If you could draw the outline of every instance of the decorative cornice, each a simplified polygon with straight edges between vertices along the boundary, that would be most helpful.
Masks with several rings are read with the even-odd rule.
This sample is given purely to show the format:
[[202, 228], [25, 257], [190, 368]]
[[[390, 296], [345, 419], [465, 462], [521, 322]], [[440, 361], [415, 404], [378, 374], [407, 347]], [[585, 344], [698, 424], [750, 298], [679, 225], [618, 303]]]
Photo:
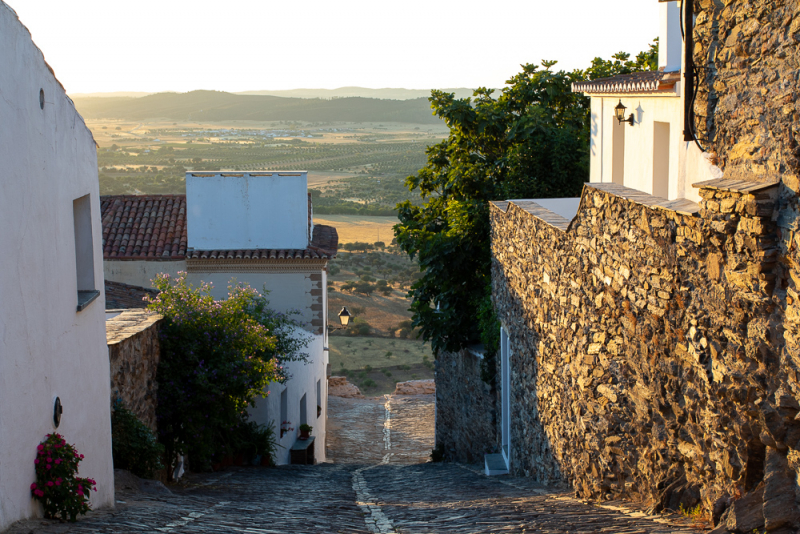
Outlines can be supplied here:
[[229, 273], [233, 272], [242, 273], [318, 273], [327, 267], [327, 260], [304, 260], [300, 261], [284, 260], [209, 260], [187, 260], [187, 273]]

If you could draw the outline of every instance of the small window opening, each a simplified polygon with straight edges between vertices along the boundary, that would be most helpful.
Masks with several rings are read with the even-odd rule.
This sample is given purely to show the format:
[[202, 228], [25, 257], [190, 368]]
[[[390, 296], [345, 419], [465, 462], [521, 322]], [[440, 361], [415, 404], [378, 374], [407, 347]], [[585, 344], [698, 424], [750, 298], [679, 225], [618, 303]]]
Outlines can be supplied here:
[[91, 200], [88, 194], [73, 201], [73, 213], [76, 268], [76, 277], [78, 300], [78, 311], [84, 310], [99, 294], [95, 286], [94, 257], [92, 230]]
[[40, 89], [39, 95], [39, 99], [40, 109], [43, 109], [44, 107], [45, 101], [45, 97], [43, 89]]
[[300, 425], [308, 424], [307, 417], [307, 408], [306, 395], [304, 394], [300, 400]]

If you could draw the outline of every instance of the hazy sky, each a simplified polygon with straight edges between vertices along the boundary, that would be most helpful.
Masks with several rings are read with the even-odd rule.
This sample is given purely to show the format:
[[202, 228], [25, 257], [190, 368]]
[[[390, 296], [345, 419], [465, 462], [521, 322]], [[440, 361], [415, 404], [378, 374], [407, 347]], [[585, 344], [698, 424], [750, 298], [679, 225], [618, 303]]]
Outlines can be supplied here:
[[608, 57], [619, 50], [635, 53], [644, 49], [658, 33], [658, 0], [494, 0], [479, 2], [468, 0], [408, 0], [393, 2], [374, 0], [306, 1], [242, 0], [68, 0], [6, 0], [27, 27], [68, 93], [212, 89], [230, 91], [354, 86], [410, 88], [500, 86], [525, 63], [538, 63], [543, 59], [557, 59], [562, 69], [584, 68], [594, 56]]

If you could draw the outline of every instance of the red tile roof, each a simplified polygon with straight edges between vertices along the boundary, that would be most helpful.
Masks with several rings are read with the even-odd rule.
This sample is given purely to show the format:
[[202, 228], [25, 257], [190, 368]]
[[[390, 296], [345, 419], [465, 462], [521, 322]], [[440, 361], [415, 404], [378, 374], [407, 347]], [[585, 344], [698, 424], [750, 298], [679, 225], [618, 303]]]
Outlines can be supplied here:
[[335, 228], [323, 225], [315, 225], [310, 246], [301, 250], [260, 249], [256, 250], [187, 250], [186, 195], [120, 195], [101, 197], [104, 260], [152, 260], [217, 259], [330, 259], [336, 256], [338, 245], [338, 234]]
[[148, 260], [179, 260], [185, 258], [187, 243], [186, 216], [186, 195], [120, 195], [101, 197], [101, 212], [103, 232], [103, 251], [105, 259]]
[[108, 280], [105, 281], [106, 309], [117, 309], [146, 308], [147, 302], [143, 300], [145, 296], [155, 297], [159, 293], [156, 289], [151, 289]]
[[588, 81], [572, 83], [572, 92], [621, 94], [625, 93], [654, 93], [665, 92], [670, 93], [674, 91], [675, 82], [680, 81], [680, 72], [664, 72], [659, 70], [620, 75]]

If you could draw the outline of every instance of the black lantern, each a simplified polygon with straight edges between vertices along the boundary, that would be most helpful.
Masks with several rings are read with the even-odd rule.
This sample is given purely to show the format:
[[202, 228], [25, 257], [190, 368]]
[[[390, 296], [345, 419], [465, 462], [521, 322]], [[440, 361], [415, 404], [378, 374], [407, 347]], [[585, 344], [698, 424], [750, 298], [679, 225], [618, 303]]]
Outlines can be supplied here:
[[344, 306], [338, 315], [342, 328], [346, 328], [349, 324], [349, 322], [352, 316], [348, 309]]
[[625, 112], [627, 108], [622, 104], [620, 100], [618, 105], [614, 108], [615, 110], [615, 116], [619, 124], [621, 124], [624, 122], [628, 122], [632, 127], [634, 124], [634, 115], [631, 113], [629, 117], [625, 120]]

